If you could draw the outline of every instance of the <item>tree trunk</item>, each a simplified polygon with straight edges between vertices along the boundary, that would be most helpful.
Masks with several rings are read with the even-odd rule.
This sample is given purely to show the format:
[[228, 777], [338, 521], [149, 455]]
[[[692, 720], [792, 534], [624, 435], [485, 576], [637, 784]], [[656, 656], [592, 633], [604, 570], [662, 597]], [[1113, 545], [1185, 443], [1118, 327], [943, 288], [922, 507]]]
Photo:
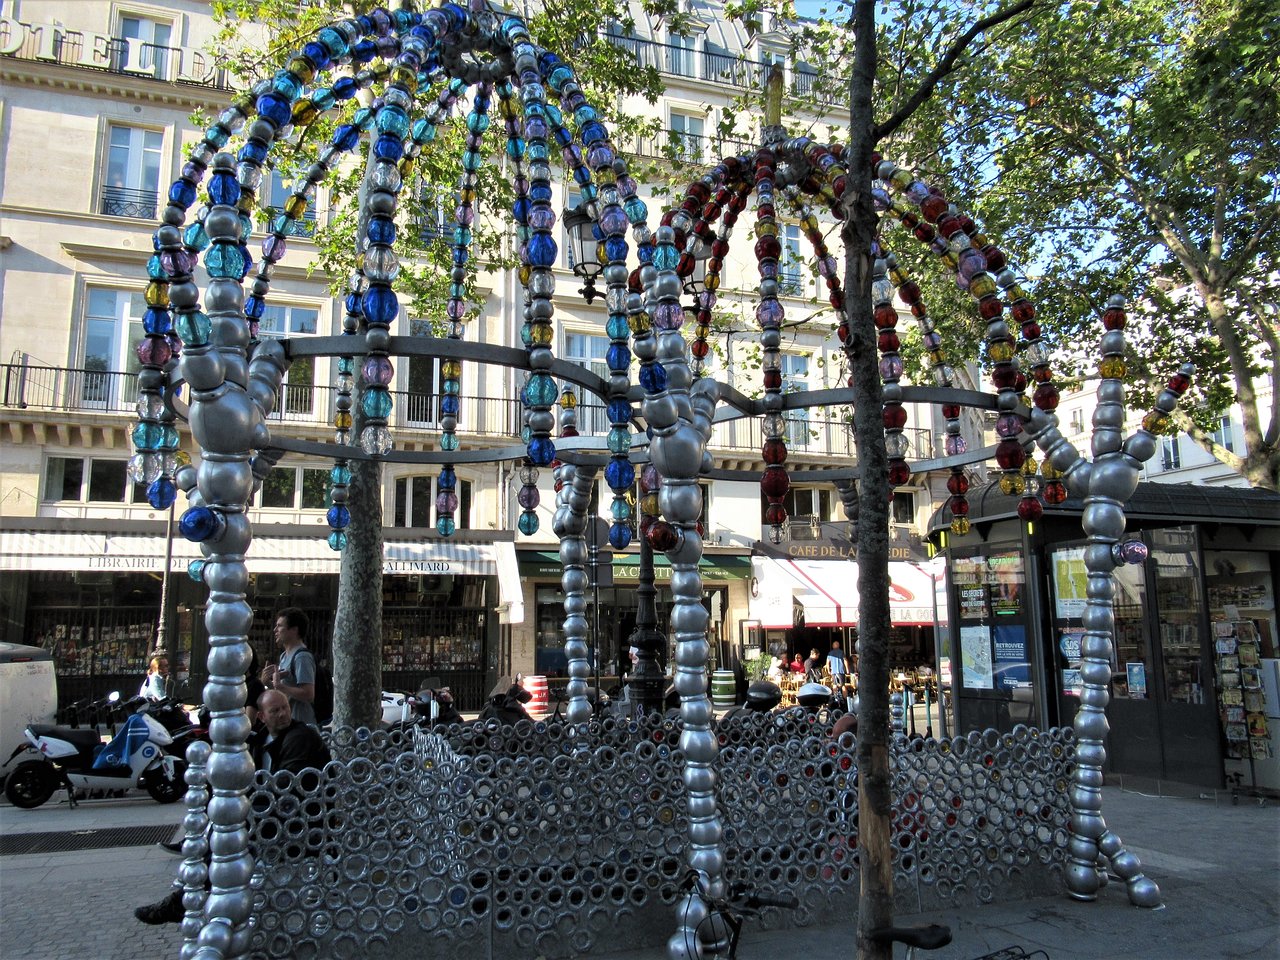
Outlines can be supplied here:
[[[348, 541], [342, 554], [338, 601], [333, 633], [334, 726], [375, 726], [381, 718], [382, 664], [382, 598], [383, 552], [381, 490], [381, 462], [373, 460], [352, 461], [348, 505], [353, 519], [347, 529]], [[361, 377], [354, 396], [352, 438], [358, 438], [364, 422], [358, 399], [364, 382]]]
[[841, 233], [846, 253], [846, 317], [850, 332], [850, 371], [853, 382], [855, 442], [860, 475], [857, 541], [859, 605], [858, 622], [859, 703], [858, 748], [860, 892], [857, 946], [859, 960], [892, 960], [892, 945], [870, 941], [868, 932], [892, 924], [891, 808], [889, 767], [888, 640], [888, 512], [889, 488], [881, 408], [882, 398], [871, 296], [872, 250], [878, 222], [871, 198], [870, 164], [874, 145], [872, 99], [876, 68], [874, 0], [858, 0], [855, 9], [855, 55], [850, 92], [851, 105], [846, 220]]

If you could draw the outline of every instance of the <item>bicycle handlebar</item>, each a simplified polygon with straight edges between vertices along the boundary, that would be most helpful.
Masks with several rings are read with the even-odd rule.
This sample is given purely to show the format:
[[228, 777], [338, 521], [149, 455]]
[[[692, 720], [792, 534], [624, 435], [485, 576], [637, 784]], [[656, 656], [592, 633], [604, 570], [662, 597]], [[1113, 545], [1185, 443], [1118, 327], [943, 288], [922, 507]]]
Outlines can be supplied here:
[[780, 897], [772, 897], [753, 894], [746, 897], [744, 903], [748, 908], [769, 907], [776, 907], [786, 909], [797, 909], [799, 905], [799, 899], [793, 895], [788, 895]]

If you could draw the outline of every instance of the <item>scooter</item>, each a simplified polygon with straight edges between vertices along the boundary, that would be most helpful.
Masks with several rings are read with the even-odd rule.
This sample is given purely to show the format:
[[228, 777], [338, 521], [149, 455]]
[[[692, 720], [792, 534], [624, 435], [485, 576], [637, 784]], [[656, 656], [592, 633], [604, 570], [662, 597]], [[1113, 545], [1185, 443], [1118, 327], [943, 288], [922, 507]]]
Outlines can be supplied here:
[[[41, 759], [24, 760], [13, 769], [5, 783], [5, 796], [15, 806], [29, 810], [42, 805], [59, 789], [66, 788], [72, 808], [77, 805], [77, 791], [142, 788], [158, 803], [174, 803], [183, 793], [185, 762], [166, 752], [174, 739], [161, 723], [144, 710], [131, 714], [116, 736], [105, 746], [96, 730], [85, 730], [39, 724], [30, 724], [25, 731], [29, 743], [16, 748], [13, 755], [35, 748]], [[119, 700], [118, 692], [106, 699], [111, 703]]]

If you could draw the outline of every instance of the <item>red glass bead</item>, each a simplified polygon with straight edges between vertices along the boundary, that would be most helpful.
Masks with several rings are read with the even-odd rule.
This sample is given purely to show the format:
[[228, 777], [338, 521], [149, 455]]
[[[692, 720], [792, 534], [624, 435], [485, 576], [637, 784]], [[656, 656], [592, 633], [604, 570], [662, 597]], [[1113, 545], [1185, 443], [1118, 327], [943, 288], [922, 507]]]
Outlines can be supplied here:
[[908, 212], [901, 214], [900, 221], [902, 225], [910, 229], [913, 229], [921, 223], [920, 218], [914, 214]]
[[1010, 313], [1012, 317], [1017, 323], [1022, 324], [1034, 319], [1036, 313], [1034, 305], [1028, 300], [1024, 298], [1019, 298], [1010, 306]]
[[850, 331], [848, 324], [842, 322], [837, 328], [837, 336], [842, 343], [848, 340]]
[[888, 482], [893, 486], [900, 486], [909, 482], [911, 474], [909, 466], [905, 460], [896, 458], [889, 460], [887, 475]]
[[921, 213], [930, 221], [935, 223], [946, 214], [948, 208], [948, 204], [944, 197], [935, 195], [931, 195], [924, 200], [920, 205]]
[[787, 450], [785, 442], [779, 438], [770, 438], [765, 440], [762, 449], [762, 458], [767, 465], [782, 465], [787, 459]]
[[938, 231], [945, 237], [949, 239], [955, 234], [961, 231], [961, 227], [960, 220], [956, 217], [948, 215], [941, 218], [938, 222]]
[[1035, 382], [1040, 383], [1044, 383], [1049, 382], [1052, 378], [1052, 373], [1047, 363], [1036, 366], [1032, 371], [1032, 377]]
[[1057, 387], [1051, 383], [1042, 383], [1036, 389], [1033, 395], [1033, 401], [1036, 407], [1044, 411], [1050, 411], [1057, 408], [1059, 401], [1059, 392]]
[[846, 192], [847, 186], [847, 178], [842, 175], [836, 177], [832, 182], [832, 188], [834, 193], [837, 197], [841, 197]]
[[[876, 151], [872, 151], [870, 159], [871, 170], [874, 172], [883, 161], [882, 155]], [[838, 157], [843, 153], [843, 146], [838, 144], [831, 144], [831, 152]]]
[[640, 536], [647, 538], [649, 532], [657, 521], [656, 517], [642, 513], [639, 521], [638, 528]]
[[785, 469], [779, 465], [771, 465], [766, 468], [761, 479], [761, 489], [765, 496], [771, 498], [783, 498], [790, 488], [790, 481]]
[[1040, 338], [1042, 331], [1040, 325], [1034, 322], [1029, 322], [1022, 325], [1021, 330], [1023, 338], [1029, 341], [1032, 341]]
[[705, 202], [710, 196], [710, 186], [700, 180], [695, 180], [690, 183], [687, 191], [688, 195], [692, 196], [700, 201]]
[[901, 285], [899, 289], [899, 294], [905, 303], [909, 304], [917, 302], [922, 298], [921, 290], [918, 284], [912, 280], [908, 280]]
[[1014, 387], [1018, 375], [1015, 369], [1011, 364], [1005, 363], [1000, 363], [995, 366], [991, 373], [992, 382], [999, 389], [1010, 389]]
[[800, 185], [803, 192], [811, 194], [817, 194], [822, 187], [816, 176], [810, 175], [803, 180]]
[[927, 308], [921, 301], [910, 305], [909, 309], [913, 317], [921, 318], [927, 316]]
[[758, 220], [771, 220], [775, 218], [776, 212], [774, 205], [770, 203], [764, 203], [757, 206], [756, 215]]
[[839, 289], [835, 289], [828, 298], [830, 305], [838, 311], [843, 311], [845, 302], [843, 294]]
[[709, 354], [709, 347], [705, 339], [697, 339], [692, 343], [690, 348], [692, 355], [700, 359], [704, 359]]
[[967, 493], [970, 487], [968, 477], [962, 473], [953, 473], [948, 477], [947, 484], [947, 488], [949, 492], [955, 495], [963, 495]]
[[1186, 391], [1190, 385], [1191, 381], [1190, 377], [1182, 373], [1178, 373], [1171, 377], [1168, 383], [1168, 388], [1176, 393], [1180, 394]]
[[701, 204], [696, 198], [686, 197], [682, 202], [681, 207], [685, 212], [696, 216]]
[[675, 215], [675, 210], [667, 210], [662, 216], [660, 223], [663, 226], [670, 226]]
[[679, 276], [684, 277], [689, 277], [693, 272], [695, 265], [695, 258], [691, 253], [685, 252], [680, 255], [677, 265], [676, 271]]
[[776, 525], [784, 523], [787, 518], [787, 512], [785, 506], [780, 503], [771, 503], [766, 508], [764, 518], [765, 523], [771, 525]]
[[643, 284], [640, 275], [640, 268], [636, 267], [628, 276], [628, 291], [638, 293], [643, 292]]
[[896, 327], [898, 318], [897, 311], [890, 305], [882, 305], [875, 308], [873, 315], [874, 323], [878, 329], [891, 329]]
[[989, 244], [982, 248], [982, 252], [987, 261], [988, 270], [994, 272], [998, 272], [1006, 266], [1007, 260], [1004, 253], [998, 247], [993, 244]]
[[1043, 514], [1043, 505], [1038, 497], [1032, 496], [1022, 498], [1019, 503], [1017, 510], [1020, 519], [1028, 522], [1040, 519]]
[[972, 237], [977, 231], [977, 227], [974, 221], [966, 215], [961, 214], [956, 218], [961, 230]]
[[1000, 317], [1003, 311], [1003, 304], [997, 296], [993, 295], [987, 295], [980, 299], [978, 305], [979, 315], [985, 320], [990, 320]]
[[944, 419], [957, 419], [961, 413], [961, 406], [958, 404], [943, 404], [941, 408]]
[[730, 246], [727, 240], [718, 239], [711, 245], [711, 252], [714, 257], [723, 258], [729, 253]]
[[953, 515], [960, 516], [968, 516], [970, 507], [966, 498], [962, 496], [953, 496], [948, 500], [948, 505]]
[[775, 236], [766, 236], [758, 239], [754, 247], [755, 256], [758, 260], [773, 259], [777, 259], [781, 251], [780, 243]]
[[763, 372], [764, 388], [768, 390], [774, 390], [781, 389], [782, 383], [782, 378], [780, 370], [776, 369], [765, 369]]
[[920, 224], [914, 228], [913, 233], [916, 238], [924, 243], [930, 243], [936, 237], [936, 232], [934, 228], [927, 224]]
[[1018, 393], [1023, 393], [1027, 388], [1028, 382], [1026, 373], [1020, 370], [1015, 379], [1013, 387], [1014, 391]]
[[1020, 442], [1011, 438], [1002, 441], [997, 445], [995, 457], [997, 462], [1001, 469], [1014, 469], [1022, 466], [1025, 461], [1026, 454]]
[[1066, 500], [1068, 495], [1066, 487], [1064, 483], [1058, 480], [1052, 480], [1047, 482], [1044, 486], [1042, 494], [1045, 501], [1051, 504], [1058, 504], [1062, 503]]
[[885, 331], [880, 333], [878, 339], [878, 347], [881, 353], [897, 352], [900, 347], [900, 339], [895, 331]]
[[656, 520], [647, 532], [647, 539], [651, 547], [655, 550], [665, 552], [675, 547], [679, 541], [678, 531], [669, 523], [664, 520]]
[[907, 419], [907, 414], [905, 409], [900, 404], [894, 403], [884, 405], [882, 412], [882, 422], [885, 429], [901, 429], [905, 426]]

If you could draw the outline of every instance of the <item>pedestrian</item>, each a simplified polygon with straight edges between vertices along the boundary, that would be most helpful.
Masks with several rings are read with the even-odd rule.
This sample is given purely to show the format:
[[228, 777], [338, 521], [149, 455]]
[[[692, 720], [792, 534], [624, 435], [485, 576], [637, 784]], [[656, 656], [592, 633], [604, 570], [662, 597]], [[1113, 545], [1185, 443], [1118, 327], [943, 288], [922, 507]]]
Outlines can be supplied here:
[[845, 683], [847, 675], [847, 670], [840, 640], [833, 640], [827, 659], [827, 666], [832, 677], [833, 686], [838, 687]]
[[822, 682], [822, 677], [819, 654], [816, 648], [811, 648], [810, 657], [803, 663], [802, 668], [808, 682]]
[[804, 663], [799, 652], [796, 652], [792, 661], [789, 666], [790, 670], [793, 674], [799, 674], [803, 675], [805, 671]]
[[282, 651], [278, 665], [269, 665], [263, 670], [260, 678], [267, 689], [279, 691], [289, 699], [293, 719], [319, 729], [314, 706], [317, 671], [315, 657], [305, 644], [309, 623], [307, 615], [298, 607], [287, 607], [277, 612], [274, 628], [275, 641]]
[[165, 700], [168, 695], [168, 687], [169, 665], [167, 659], [162, 656], [156, 656], [151, 659], [148, 671], [139, 691], [139, 696], [151, 700]]

